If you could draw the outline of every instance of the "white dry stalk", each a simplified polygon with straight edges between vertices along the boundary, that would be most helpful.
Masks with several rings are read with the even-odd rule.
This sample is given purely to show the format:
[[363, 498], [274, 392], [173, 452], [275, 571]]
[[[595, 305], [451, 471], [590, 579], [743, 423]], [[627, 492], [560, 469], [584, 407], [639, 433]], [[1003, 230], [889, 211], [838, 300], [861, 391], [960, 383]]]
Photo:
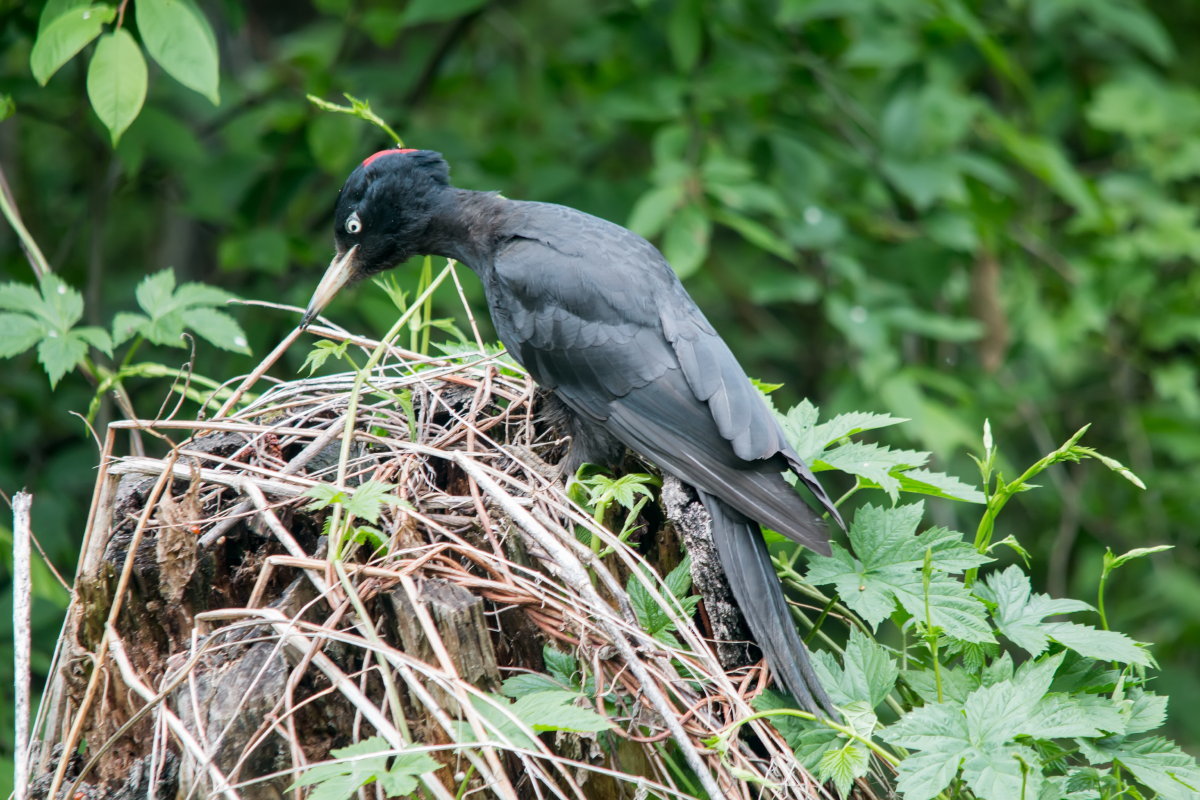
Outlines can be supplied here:
[[32, 494], [23, 490], [16, 493], [12, 499], [13, 519], [13, 618], [15, 689], [15, 762], [14, 791], [15, 797], [22, 798], [27, 795], [29, 780], [31, 681], [31, 649], [32, 645], [31, 612], [32, 599], [31, 516]]

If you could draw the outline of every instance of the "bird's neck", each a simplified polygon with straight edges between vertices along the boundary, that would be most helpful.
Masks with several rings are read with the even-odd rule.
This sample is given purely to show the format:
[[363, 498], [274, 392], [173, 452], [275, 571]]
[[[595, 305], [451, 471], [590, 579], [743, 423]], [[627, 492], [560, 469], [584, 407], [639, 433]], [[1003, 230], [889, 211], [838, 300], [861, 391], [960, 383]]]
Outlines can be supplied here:
[[479, 274], [490, 269], [498, 232], [505, 213], [504, 205], [507, 201], [495, 194], [450, 188], [443, 193], [432, 215], [423, 252], [458, 260]]

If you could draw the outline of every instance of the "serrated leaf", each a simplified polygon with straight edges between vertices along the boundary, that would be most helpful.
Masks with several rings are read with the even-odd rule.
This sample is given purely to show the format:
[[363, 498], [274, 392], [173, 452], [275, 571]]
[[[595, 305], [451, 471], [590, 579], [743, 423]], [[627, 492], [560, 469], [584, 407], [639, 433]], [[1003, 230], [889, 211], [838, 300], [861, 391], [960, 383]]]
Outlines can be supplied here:
[[614, 728], [613, 723], [604, 717], [589, 709], [580, 707], [576, 703], [584, 698], [579, 693], [561, 690], [552, 690], [527, 695], [517, 700], [512, 707], [512, 712], [537, 732], [554, 731], [597, 732]]
[[991, 615], [1000, 631], [1015, 644], [1036, 657], [1046, 649], [1049, 637], [1048, 625], [1043, 621], [1046, 616], [1091, 610], [1091, 606], [1080, 601], [1068, 599], [1054, 599], [1044, 594], [1032, 593], [1029, 577], [1016, 565], [1011, 565], [1004, 570], [987, 576], [981, 585], [977, 585], [975, 591], [978, 596], [996, 606]]
[[1114, 631], [1107, 631], [1072, 622], [1046, 623], [1044, 628], [1050, 638], [1082, 655], [1097, 659], [1116, 661], [1142, 666], [1152, 666], [1153, 660], [1149, 651], [1124, 634]]
[[141, 333], [150, 322], [149, 318], [143, 315], [131, 312], [118, 312], [114, 317], [112, 338], [115, 345], [119, 346], [135, 335]]
[[577, 673], [578, 669], [578, 662], [573, 655], [558, 650], [547, 643], [543, 648], [543, 660], [548, 672], [553, 678], [566, 685], [575, 686], [578, 681]]
[[886, 648], [856, 629], [852, 629], [843, 656], [844, 664], [839, 666], [831, 654], [825, 651], [814, 652], [814, 666], [818, 666], [820, 681], [836, 705], [843, 708], [856, 701], [863, 701], [871, 709], [877, 707], [891, 692], [899, 673], [896, 663]]
[[1069, 695], [1062, 692], [1044, 696], [1033, 712], [1037, 719], [1030, 727], [1038, 732], [1033, 735], [1043, 739], [1104, 736], [1109, 733], [1123, 733], [1126, 729], [1126, 720], [1122, 717], [1121, 710], [1110, 697], [1093, 695]]
[[373, 524], [377, 523], [380, 515], [383, 504], [412, 507], [406, 501], [390, 493], [394, 486], [377, 480], [370, 480], [357, 487], [354, 491], [343, 503], [347, 513], [365, 520]]
[[30, 55], [31, 71], [39, 84], [45, 85], [55, 72], [101, 33], [105, 24], [112, 22], [116, 13], [113, 6], [98, 4], [64, 9], [57, 17], [40, 31]]
[[0, 308], [34, 315], [52, 324], [50, 312], [44, 305], [40, 292], [33, 286], [15, 282], [11, 282], [0, 285]]
[[866, 748], [856, 741], [850, 740], [838, 747], [829, 749], [822, 755], [817, 764], [816, 770], [818, 778], [822, 781], [833, 781], [841, 797], [847, 797], [856, 779], [865, 776], [870, 764], [870, 755]]
[[841, 414], [825, 422], [815, 426], [813, 433], [814, 437], [824, 448], [845, 438], [865, 431], [878, 429], [910, 421], [906, 418], [894, 417], [888, 414], [863, 412], [852, 412]]
[[179, 307], [188, 308], [203, 306], [224, 306], [229, 302], [237, 299], [236, 295], [214, 286], [196, 282], [188, 282], [178, 286], [174, 293], [174, 301]]
[[911, 755], [903, 760], [898, 768], [896, 788], [905, 800], [930, 800], [938, 795], [944, 788], [948, 786], [958, 772], [961, 762], [961, 757], [956, 757], [957, 753], [946, 754], [936, 751], [923, 751]]
[[423, 752], [394, 752], [382, 737], [374, 736], [347, 747], [332, 750], [331, 754], [337, 760], [314, 765], [304, 772], [288, 790], [306, 786], [314, 786], [307, 800], [348, 800], [360, 787], [378, 780], [389, 797], [404, 796], [416, 790], [419, 776], [436, 770], [444, 766]]
[[520, 673], [502, 681], [502, 694], [509, 698], [518, 699], [526, 695], [546, 691], [562, 691], [572, 688], [568, 685], [564, 685], [547, 675], [536, 673]]
[[378, 779], [388, 797], [407, 797], [417, 789], [419, 776], [445, 767], [427, 753], [401, 753], [394, 756], [388, 769]]
[[1200, 771], [1194, 758], [1184, 752], [1176, 745], [1160, 736], [1123, 744], [1113, 755], [1113, 759], [1133, 772], [1137, 780], [1158, 793], [1161, 800], [1194, 800], [1200, 792]]
[[122, 28], [101, 37], [89, 65], [87, 80], [88, 96], [94, 111], [109, 131], [113, 146], [141, 111], [147, 92], [147, 70], [145, 60], [136, 42], [128, 31]]
[[111, 357], [112, 353], [113, 343], [108, 333], [102, 328], [91, 326], [73, 328], [69, 335], [77, 337]]
[[981, 491], [955, 477], [922, 469], [910, 469], [898, 474], [901, 492], [924, 494], [971, 503], [984, 504], [987, 500]]
[[135, 296], [139, 305], [152, 320], [175, 310], [177, 303], [173, 296], [175, 290], [176, 282], [173, 270], [168, 268], [146, 276], [138, 285], [135, 290]]
[[0, 358], [8, 358], [24, 352], [40, 341], [46, 333], [46, 328], [42, 323], [32, 317], [23, 314], [7, 313], [0, 313]]
[[67, 331], [83, 317], [84, 306], [82, 295], [54, 274], [47, 274], [39, 280], [39, 289], [42, 295], [36, 306], [37, 310], [44, 315], [49, 324], [61, 332]]
[[208, 98], [215, 105], [219, 105], [219, 58], [214, 36], [207, 20], [194, 4], [180, 0], [139, 0], [135, 5], [138, 28], [147, 51], [162, 68], [178, 82]]
[[1138, 691], [1136, 695], [1127, 700], [1127, 718], [1124, 732], [1129, 735], [1151, 731], [1161, 726], [1166, 721], [1169, 698], [1151, 693]]
[[43, 365], [53, 389], [65, 374], [71, 371], [87, 356], [87, 343], [79, 337], [66, 335], [51, 330], [38, 344], [38, 360]]
[[189, 308], [181, 312], [182, 320], [199, 335], [214, 345], [222, 349], [247, 355], [251, 352], [244, 332], [240, 326], [230, 315], [212, 308]]
[[893, 471], [922, 466], [928, 459], [929, 453], [907, 450], [893, 450], [887, 446], [862, 442], [851, 442], [821, 454], [813, 465], [813, 471], [831, 468], [864, 478], [880, 487], [895, 501], [899, 496], [900, 481]]
[[842, 600], [869, 624], [875, 626], [892, 612], [899, 601], [911, 615], [924, 620], [925, 593], [922, 577], [926, 550], [932, 554], [936, 570], [930, 582], [930, 608], [934, 624], [943, 626], [951, 634], [970, 641], [992, 641], [984, 606], [968, 594], [961, 583], [948, 577], [944, 571], [961, 571], [986, 563], [990, 558], [978, 553], [956, 533], [942, 528], [932, 528], [920, 534], [914, 534], [923, 514], [923, 502], [889, 508], [867, 505], [859, 509], [850, 527], [849, 538], [858, 557], [853, 557], [835, 542], [830, 556], [810, 555], [807, 581], [817, 585], [831, 583], [835, 585]]

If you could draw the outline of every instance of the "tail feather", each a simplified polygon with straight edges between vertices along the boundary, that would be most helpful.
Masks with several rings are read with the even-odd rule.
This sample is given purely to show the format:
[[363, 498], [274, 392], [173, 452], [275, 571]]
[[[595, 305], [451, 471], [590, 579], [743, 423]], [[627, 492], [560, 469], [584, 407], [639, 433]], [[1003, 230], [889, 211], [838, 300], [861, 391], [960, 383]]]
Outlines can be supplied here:
[[700, 499], [710, 515], [714, 542], [734, 598], [777, 681], [798, 700], [802, 707], [817, 715], [835, 715], [833, 704], [816, 677], [807, 650], [793, 623], [783, 591], [758, 525], [715, 496], [701, 491]]

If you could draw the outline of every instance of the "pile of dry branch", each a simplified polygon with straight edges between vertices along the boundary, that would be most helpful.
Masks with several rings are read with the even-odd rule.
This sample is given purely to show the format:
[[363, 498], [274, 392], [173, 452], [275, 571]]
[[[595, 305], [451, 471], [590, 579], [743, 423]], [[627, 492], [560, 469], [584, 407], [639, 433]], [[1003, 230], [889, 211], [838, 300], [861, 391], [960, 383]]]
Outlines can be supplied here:
[[[444, 766], [421, 776], [418, 797], [663, 798], [701, 796], [806, 798], [823, 795], [766, 721], [748, 722], [718, 748], [711, 739], [753, 712], [747, 699], [763, 687], [764, 671], [756, 665], [727, 670], [692, 619], [677, 615], [678, 650], [642, 632], [626, 599], [625, 582], [639, 579], [667, 606], [658, 578], [679, 561], [681, 529], [703, 516], [684, 499], [644, 517], [638, 535], [625, 544], [567, 499], [554, 465], [563, 445], [538, 419], [538, 398], [530, 381], [486, 354], [438, 360], [391, 348], [355, 402], [353, 425], [347, 425], [355, 374], [275, 384], [236, 413], [216, 419], [121, 422], [109, 429], [72, 604], [42, 708], [31, 760], [35, 798], [297, 798], [311, 790], [287, 788], [333, 750], [376, 735], [395, 751], [424, 752]], [[542, 670], [546, 643], [572, 655], [595, 690], [577, 701], [612, 721], [607, 733], [538, 733], [508, 714], [496, 694], [504, 678]], [[311, 487], [336, 483], [341, 455], [346, 498], [367, 480], [386, 482], [403, 503], [385, 503], [376, 526], [387, 538], [386, 549], [366, 540], [331, 559], [326, 527], [332, 508], [309, 509]], [[162, 458], [112, 456], [114, 440], [130, 427], [162, 440]], [[586, 542], [594, 535], [613, 552], [600, 560]], [[363, 797], [383, 797], [374, 783]], [[354, 432], [343, 454], [343, 431]]]

